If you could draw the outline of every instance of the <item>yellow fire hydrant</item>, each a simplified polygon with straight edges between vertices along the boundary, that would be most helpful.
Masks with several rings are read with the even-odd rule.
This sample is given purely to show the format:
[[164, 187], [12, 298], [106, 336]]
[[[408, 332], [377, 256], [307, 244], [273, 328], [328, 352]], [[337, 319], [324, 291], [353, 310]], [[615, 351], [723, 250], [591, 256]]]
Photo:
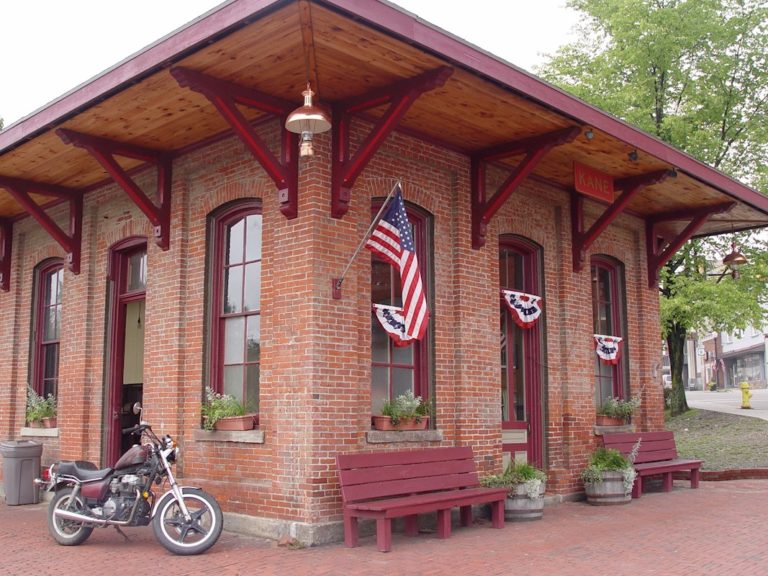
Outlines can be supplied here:
[[749, 390], [750, 386], [748, 382], [742, 382], [740, 386], [742, 394], [742, 400], [741, 409], [751, 409], [750, 400], [753, 394]]

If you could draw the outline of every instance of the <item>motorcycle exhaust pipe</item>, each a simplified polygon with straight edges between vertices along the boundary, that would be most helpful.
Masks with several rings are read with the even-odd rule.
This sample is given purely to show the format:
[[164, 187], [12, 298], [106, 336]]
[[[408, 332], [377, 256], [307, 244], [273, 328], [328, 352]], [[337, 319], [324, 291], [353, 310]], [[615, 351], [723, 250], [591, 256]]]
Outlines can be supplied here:
[[104, 526], [110, 523], [108, 520], [96, 518], [92, 516], [89, 516], [66, 510], [56, 509], [53, 514], [58, 518], [92, 524], [100, 526]]

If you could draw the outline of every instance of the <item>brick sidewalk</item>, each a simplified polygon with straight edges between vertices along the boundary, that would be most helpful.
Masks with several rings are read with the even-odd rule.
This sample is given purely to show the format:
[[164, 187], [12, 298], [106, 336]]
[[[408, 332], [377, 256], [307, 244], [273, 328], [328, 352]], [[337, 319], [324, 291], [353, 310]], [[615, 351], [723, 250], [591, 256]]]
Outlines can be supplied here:
[[224, 532], [218, 544], [202, 557], [173, 557], [154, 541], [151, 528], [125, 529], [130, 541], [126, 541], [113, 529], [97, 529], [86, 543], [75, 548], [58, 547], [47, 533], [44, 505], [8, 507], [0, 503], [0, 574], [11, 576], [77, 575], [88, 576], [219, 574], [288, 575], [472, 575], [601, 576], [684, 575], [698, 576], [732, 574], [751, 576], [768, 574], [768, 538], [764, 529], [768, 515], [768, 480], [744, 480], [727, 482], [703, 482], [698, 490], [689, 489], [686, 482], [679, 482], [672, 493], [650, 493], [624, 507], [593, 507], [583, 503], [563, 503], [546, 508], [543, 521], [508, 525], [502, 530], [493, 530], [488, 523], [467, 529], [456, 528], [450, 540], [442, 541], [427, 533], [411, 539], [396, 533], [391, 554], [378, 553], [373, 537], [362, 538], [360, 548], [348, 549], [339, 544], [295, 551], [278, 547], [273, 542]]

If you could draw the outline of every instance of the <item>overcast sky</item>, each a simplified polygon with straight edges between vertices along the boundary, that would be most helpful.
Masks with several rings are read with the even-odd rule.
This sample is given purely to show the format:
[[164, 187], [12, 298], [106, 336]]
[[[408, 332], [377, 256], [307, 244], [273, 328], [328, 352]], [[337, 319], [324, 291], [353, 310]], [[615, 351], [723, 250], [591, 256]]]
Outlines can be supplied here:
[[[113, 0], [3, 0], [0, 4], [0, 77], [2, 81], [0, 92], [0, 116], [8, 126], [144, 47], [221, 3], [217, 0], [132, 0], [128, 2]], [[542, 61], [542, 54], [554, 52], [558, 46], [570, 40], [569, 35], [576, 20], [575, 14], [564, 7], [565, 0], [395, 0], [396, 4], [455, 35], [527, 70]]]

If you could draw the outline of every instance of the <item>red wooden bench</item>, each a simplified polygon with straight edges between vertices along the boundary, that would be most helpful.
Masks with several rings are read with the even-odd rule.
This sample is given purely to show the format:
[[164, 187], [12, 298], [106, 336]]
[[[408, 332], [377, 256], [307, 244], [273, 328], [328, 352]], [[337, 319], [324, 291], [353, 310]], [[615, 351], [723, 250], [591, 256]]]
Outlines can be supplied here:
[[405, 534], [412, 536], [418, 533], [417, 514], [437, 511], [437, 533], [439, 538], [449, 538], [451, 531], [451, 508], [460, 506], [460, 519], [463, 527], [472, 524], [472, 504], [490, 503], [492, 510], [492, 524], [494, 528], [504, 528], [504, 504], [507, 488], [480, 488], [472, 447], [456, 447], [394, 452], [356, 453], [336, 456], [343, 501], [345, 544], [349, 547], [356, 547], [358, 538], [358, 518], [376, 518], [377, 548], [384, 553], [391, 549], [391, 520], [397, 517], [405, 517]]
[[666, 493], [672, 489], [673, 481], [673, 472], [680, 471], [690, 471], [691, 488], [698, 488], [700, 477], [700, 468], [703, 462], [702, 460], [678, 458], [673, 432], [669, 431], [660, 432], [620, 433], [603, 435], [603, 446], [615, 449], [627, 457], [638, 439], [642, 439], [634, 465], [637, 474], [632, 493], [633, 498], [639, 498], [642, 494], [642, 482], [644, 477], [658, 475], [663, 475], [663, 489]]

